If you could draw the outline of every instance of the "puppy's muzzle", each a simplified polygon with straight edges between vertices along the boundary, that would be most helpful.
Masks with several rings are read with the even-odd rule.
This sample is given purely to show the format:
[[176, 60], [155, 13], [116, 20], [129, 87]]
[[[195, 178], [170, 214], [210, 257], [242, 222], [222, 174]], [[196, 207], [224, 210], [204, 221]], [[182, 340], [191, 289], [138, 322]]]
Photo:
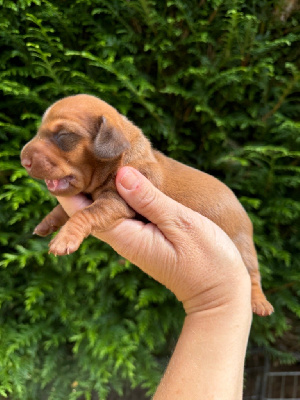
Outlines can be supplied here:
[[54, 168], [56, 167], [55, 163], [47, 156], [44, 153], [41, 148], [33, 144], [29, 144], [24, 147], [21, 153], [21, 162], [22, 166], [26, 169], [30, 176], [39, 179], [44, 179], [50, 177]]
[[24, 168], [29, 172], [31, 168], [32, 164], [31, 160], [29, 158], [23, 157], [25, 158], [21, 159], [21, 163]]

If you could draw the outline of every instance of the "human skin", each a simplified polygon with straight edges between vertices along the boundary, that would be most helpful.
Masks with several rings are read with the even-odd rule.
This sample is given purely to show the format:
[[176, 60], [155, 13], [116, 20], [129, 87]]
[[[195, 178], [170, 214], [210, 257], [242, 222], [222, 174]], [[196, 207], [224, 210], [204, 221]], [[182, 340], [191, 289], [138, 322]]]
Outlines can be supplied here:
[[[181, 334], [167, 368], [154, 396], [153, 400], [191, 400], [210, 399], [235, 400], [242, 399], [243, 375], [245, 355], [252, 317], [251, 304], [251, 288], [250, 279], [239, 253], [230, 238], [212, 221], [167, 197], [152, 185], [142, 174], [130, 167], [123, 167], [118, 172], [116, 179], [117, 190], [123, 199], [136, 211], [147, 219], [150, 223], [124, 219], [120, 224], [105, 232], [92, 232], [96, 237], [112, 246], [117, 252], [171, 290], [183, 305], [186, 315]], [[58, 197], [59, 202], [70, 216], [91, 203], [82, 194], [72, 197]]]

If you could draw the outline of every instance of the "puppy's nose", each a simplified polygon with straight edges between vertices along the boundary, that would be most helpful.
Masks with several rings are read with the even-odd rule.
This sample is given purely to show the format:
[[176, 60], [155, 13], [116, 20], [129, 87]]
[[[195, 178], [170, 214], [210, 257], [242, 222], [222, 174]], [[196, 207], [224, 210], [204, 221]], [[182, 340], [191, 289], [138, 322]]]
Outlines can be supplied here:
[[26, 168], [27, 170], [31, 168], [32, 163], [30, 159], [28, 158], [23, 158], [21, 161], [22, 166]]

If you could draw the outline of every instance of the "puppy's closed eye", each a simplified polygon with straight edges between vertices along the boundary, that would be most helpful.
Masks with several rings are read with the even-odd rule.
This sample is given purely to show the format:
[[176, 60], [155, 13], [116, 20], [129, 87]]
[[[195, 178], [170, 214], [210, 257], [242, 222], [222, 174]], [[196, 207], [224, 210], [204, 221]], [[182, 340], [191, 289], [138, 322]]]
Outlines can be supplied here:
[[64, 131], [57, 133], [53, 138], [56, 145], [62, 150], [66, 152], [68, 152], [74, 149], [77, 144], [81, 139], [82, 138], [78, 135], [74, 133]]

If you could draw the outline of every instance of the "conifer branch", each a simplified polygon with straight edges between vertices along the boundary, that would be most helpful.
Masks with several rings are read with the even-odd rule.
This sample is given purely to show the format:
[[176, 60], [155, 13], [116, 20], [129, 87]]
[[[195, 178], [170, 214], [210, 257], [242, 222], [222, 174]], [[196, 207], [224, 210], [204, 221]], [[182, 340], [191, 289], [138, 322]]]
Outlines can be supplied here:
[[297, 75], [297, 76], [292, 79], [294, 80], [291, 80], [273, 108], [262, 117], [262, 121], [265, 122], [280, 108], [286, 98], [290, 93], [295, 85], [299, 79], [300, 75]]

